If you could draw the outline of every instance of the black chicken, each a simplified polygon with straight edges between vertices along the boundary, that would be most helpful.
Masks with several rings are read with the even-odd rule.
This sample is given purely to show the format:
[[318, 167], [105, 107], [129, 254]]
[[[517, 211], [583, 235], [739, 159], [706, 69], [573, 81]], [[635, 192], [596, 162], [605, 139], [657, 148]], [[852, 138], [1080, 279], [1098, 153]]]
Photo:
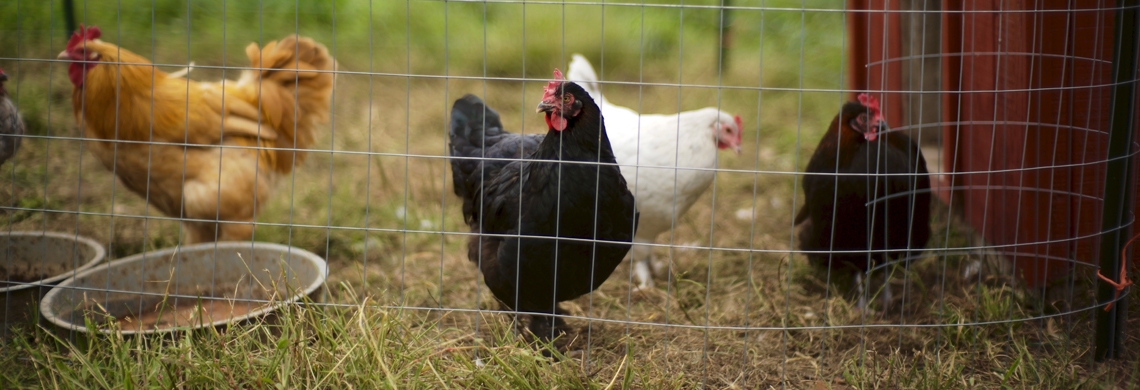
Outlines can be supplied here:
[[637, 218], [633, 197], [616, 165], [566, 163], [574, 161], [616, 164], [599, 109], [588, 93], [574, 83], [564, 81], [560, 72], [555, 70], [555, 80], [546, 87], [537, 111], [544, 113], [549, 130], [545, 135], [520, 135], [504, 132], [497, 113], [470, 94], [456, 101], [452, 110], [450, 153], [452, 157], [523, 159], [518, 161], [459, 159], [451, 160], [456, 194], [462, 198], [465, 220], [475, 234], [468, 244], [468, 259], [478, 264], [487, 285], [498, 300], [508, 308], [529, 313], [528, 329], [541, 339], [548, 340], [565, 332], [565, 322], [554, 314], [565, 314], [558, 302], [570, 300], [591, 292], [602, 284], [620, 263], [630, 248]]
[[[806, 251], [855, 251], [850, 253], [820, 253], [808, 254], [809, 261], [815, 265], [854, 273], [859, 287], [859, 308], [866, 306], [862, 274], [872, 265], [899, 258], [910, 259], [922, 252], [930, 236], [930, 186], [926, 163], [916, 143], [903, 132], [890, 132], [879, 110], [878, 100], [869, 95], [860, 93], [858, 102], [847, 102], [834, 119], [808, 163], [807, 172], [816, 174], [803, 177], [805, 203], [796, 216], [795, 223], [801, 226], [799, 232], [800, 249]], [[890, 302], [890, 290], [888, 286], [884, 291], [885, 302]]]
[[8, 77], [1, 68], [0, 71], [0, 167], [13, 156], [20, 146], [21, 138], [25, 131], [24, 124], [15, 106], [10, 100], [4, 84], [8, 81]]

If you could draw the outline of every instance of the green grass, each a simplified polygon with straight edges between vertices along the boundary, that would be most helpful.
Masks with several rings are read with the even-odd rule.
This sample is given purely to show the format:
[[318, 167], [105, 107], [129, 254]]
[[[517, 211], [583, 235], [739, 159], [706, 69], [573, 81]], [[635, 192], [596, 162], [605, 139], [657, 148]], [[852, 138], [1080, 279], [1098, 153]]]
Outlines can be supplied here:
[[[74, 344], [42, 330], [28, 331], [0, 348], [0, 388], [63, 388], [222, 387], [431, 388], [768, 388], [785, 384], [793, 388], [1100, 388], [1137, 386], [1140, 371], [1134, 350], [1123, 363], [1090, 364], [1090, 314], [980, 327], [795, 329], [807, 325], [955, 324], [1036, 316], [1060, 311], [1055, 293], [1037, 295], [1011, 283], [1008, 273], [988, 258], [980, 281], [960, 277], [971, 255], [930, 256], [895, 274], [896, 303], [906, 293], [903, 312], [859, 312], [797, 256], [790, 258], [795, 179], [843, 98], [836, 92], [796, 92], [797, 88], [831, 90], [843, 87], [844, 19], [839, 13], [767, 10], [733, 12], [734, 46], [718, 72], [717, 10], [580, 5], [374, 1], [159, 1], [78, 1], [80, 20], [103, 27], [104, 39], [169, 65], [245, 66], [244, 45], [298, 32], [326, 43], [349, 73], [338, 76], [333, 123], [292, 177], [279, 184], [259, 223], [256, 240], [295, 245], [328, 258], [332, 308], [291, 307], [274, 323], [255, 323], [168, 338], [96, 337]], [[575, 352], [560, 360], [547, 360], [517, 335], [508, 315], [445, 309], [497, 309], [464, 253], [464, 228], [444, 157], [450, 102], [467, 92], [481, 96], [502, 114], [508, 130], [532, 133], [544, 128], [532, 109], [545, 79], [575, 52], [586, 54], [607, 80], [767, 89], [607, 85], [604, 92], [613, 102], [646, 112], [666, 113], [718, 105], [743, 117], [746, 131], [742, 156], [722, 154], [721, 167], [744, 172], [720, 172], [715, 186], [678, 223], [671, 244], [759, 249], [754, 253], [674, 249], [672, 281], [653, 291], [634, 291], [625, 264], [596, 293], [567, 304], [573, 314], [603, 321], [568, 320], [579, 329]], [[75, 139], [27, 139], [19, 155], [0, 171], [0, 201], [22, 209], [0, 211], [3, 228], [78, 232], [106, 245], [115, 258], [178, 244], [179, 224], [161, 219], [135, 194], [127, 192]], [[8, 87], [34, 135], [77, 138], [65, 65], [40, 61], [54, 58], [66, 42], [57, 1], [8, 0], [0, 4], [0, 66], [13, 78]], [[931, 247], [956, 248], [978, 245], [969, 227], [937, 206]], [[1073, 307], [1088, 306], [1093, 275], [1083, 270], [1076, 275]], [[704, 329], [620, 323], [625, 320], [653, 324], [768, 327], [764, 330]], [[235, 78], [235, 73], [199, 67], [191, 79]], [[766, 1], [772, 7], [800, 8], [800, 1]], [[836, 7], [835, 2], [808, 1], [807, 8]]]
[[[0, 386], [7, 388], [509, 388], [530, 389], [561, 388], [693, 388], [704, 384], [718, 388], [779, 386], [779, 361], [764, 362], [776, 366], [736, 372], [727, 382], [714, 375], [706, 379], [698, 369], [679, 370], [678, 361], [697, 359], [690, 351], [662, 352], [660, 347], [644, 344], [637, 331], [625, 336], [618, 335], [609, 340], [590, 342], [590, 348], [546, 358], [515, 333], [507, 315], [436, 312], [379, 308], [341, 285], [340, 294], [357, 303], [328, 308], [287, 306], [273, 319], [167, 337], [98, 336], [69, 341], [67, 337], [42, 330], [19, 334], [1, 349]], [[1022, 339], [989, 338], [971, 348], [929, 344], [926, 349], [894, 351], [892, 343], [871, 343], [866, 351], [846, 351], [835, 364], [835, 372], [822, 375], [795, 370], [796, 362], [814, 359], [798, 353], [788, 358], [787, 384], [794, 388], [1105, 388], [1133, 386], [1140, 366], [1135, 359], [1100, 365], [1087, 364], [1087, 349], [1076, 339], [1071, 346], [1045, 355]], [[88, 330], [94, 333], [96, 324], [88, 323]], [[478, 320], [478, 330], [469, 324]]]

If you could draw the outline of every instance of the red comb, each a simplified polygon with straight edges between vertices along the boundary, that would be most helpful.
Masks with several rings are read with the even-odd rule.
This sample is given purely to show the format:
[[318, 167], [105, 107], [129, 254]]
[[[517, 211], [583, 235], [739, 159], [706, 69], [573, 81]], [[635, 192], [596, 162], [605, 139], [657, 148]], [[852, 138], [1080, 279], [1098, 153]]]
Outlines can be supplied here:
[[66, 47], [69, 50], [79, 46], [83, 41], [87, 40], [98, 39], [101, 35], [101, 30], [96, 26], [85, 27], [81, 24], [78, 30], [74, 32]]
[[863, 106], [867, 107], [871, 114], [873, 120], [882, 120], [880, 109], [880, 105], [878, 100], [874, 97], [866, 93], [862, 93], [857, 96], [858, 100]]
[[553, 73], [554, 77], [554, 81], [549, 82], [547, 86], [544, 89], [544, 100], [545, 96], [549, 96], [554, 94], [561, 83], [564, 79], [562, 72], [559, 69], [555, 68]]

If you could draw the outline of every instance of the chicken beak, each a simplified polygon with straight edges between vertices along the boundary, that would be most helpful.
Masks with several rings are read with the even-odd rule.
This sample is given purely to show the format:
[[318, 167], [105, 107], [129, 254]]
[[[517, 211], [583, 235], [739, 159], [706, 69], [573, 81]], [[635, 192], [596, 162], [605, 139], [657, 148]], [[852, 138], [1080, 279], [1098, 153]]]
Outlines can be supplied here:
[[733, 147], [733, 149], [736, 155], [739, 156], [741, 153], [742, 149], [740, 145], [737, 145]]
[[889, 131], [889, 127], [885, 120], [878, 120], [864, 131], [862, 135], [863, 135], [864, 139], [870, 142], [876, 141], [880, 135]]
[[544, 100], [539, 103], [536, 109], [536, 113], [549, 112], [553, 112], [556, 107], [556, 105], [548, 102]]
[[70, 57], [65, 49], [64, 51], [62, 51], [57, 55], [57, 59], [61, 59], [66, 60], [70, 59]]

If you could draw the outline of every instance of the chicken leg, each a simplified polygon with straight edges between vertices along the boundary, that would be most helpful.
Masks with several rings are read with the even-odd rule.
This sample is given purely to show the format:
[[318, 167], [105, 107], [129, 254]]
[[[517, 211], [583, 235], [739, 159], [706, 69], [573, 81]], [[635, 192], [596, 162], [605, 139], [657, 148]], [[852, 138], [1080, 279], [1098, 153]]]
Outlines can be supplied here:
[[[650, 269], [651, 265], [656, 265], [656, 260], [653, 255], [652, 246], [635, 244], [631, 250], [631, 258], [634, 268], [634, 273], [638, 280], [638, 289], [649, 289], [654, 287], [654, 274], [658, 267], [655, 266], [653, 270]], [[634, 242], [641, 243], [646, 242], [636, 237]]]

